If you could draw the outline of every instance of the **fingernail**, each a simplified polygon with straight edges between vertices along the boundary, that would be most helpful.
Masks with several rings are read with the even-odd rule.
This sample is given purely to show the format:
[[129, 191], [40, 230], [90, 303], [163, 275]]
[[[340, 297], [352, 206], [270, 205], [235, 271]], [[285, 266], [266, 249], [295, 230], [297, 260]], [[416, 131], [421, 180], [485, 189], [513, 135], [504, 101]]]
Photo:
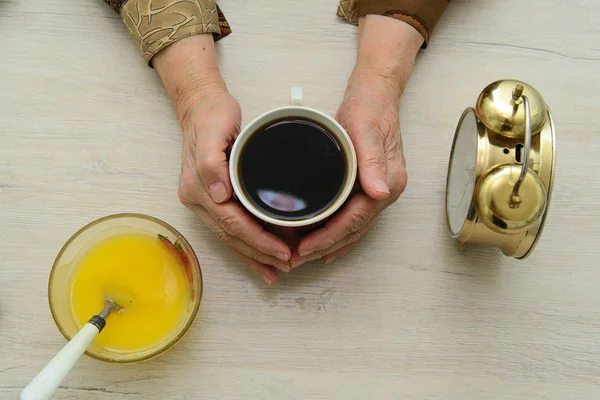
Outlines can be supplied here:
[[209, 187], [210, 196], [214, 202], [219, 203], [223, 202], [227, 197], [227, 191], [225, 186], [222, 182], [218, 182], [212, 183]]
[[389, 189], [387, 185], [383, 180], [378, 179], [373, 182], [373, 186], [376, 191], [381, 193], [390, 194]]
[[262, 276], [262, 278], [266, 284], [270, 286], [272, 283], [272, 281], [266, 276]]
[[304, 261], [296, 260], [297, 261], [293, 261], [291, 265], [292, 269], [297, 267], [305, 263]]
[[314, 251], [308, 250], [301, 250], [303, 251], [299, 251], [299, 255], [302, 257], [304, 257], [312, 253]]
[[277, 263], [277, 265], [274, 265], [276, 268], [284, 272], [290, 272], [292, 268], [291, 267], [289, 264]]
[[333, 262], [336, 258], [337, 257], [333, 256], [331, 257], [327, 257], [324, 262], [325, 264], [329, 264]]
[[276, 253], [276, 257], [281, 260], [287, 262], [289, 260], [289, 256], [287, 254], [283, 253]]

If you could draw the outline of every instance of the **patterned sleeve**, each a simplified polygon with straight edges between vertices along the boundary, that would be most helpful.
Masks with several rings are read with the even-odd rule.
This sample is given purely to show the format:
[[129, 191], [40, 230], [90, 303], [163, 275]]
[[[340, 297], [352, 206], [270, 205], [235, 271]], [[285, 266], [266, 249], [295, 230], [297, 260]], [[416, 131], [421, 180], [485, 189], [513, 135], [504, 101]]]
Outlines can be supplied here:
[[370, 14], [376, 14], [391, 17], [405, 22], [409, 24], [419, 31], [424, 38], [424, 46], [425, 48], [430, 39], [432, 32], [446, 9], [450, 0], [339, 0], [337, 15], [343, 18], [348, 22], [357, 25], [360, 17]]
[[119, 13], [132, 37], [138, 46], [141, 54], [150, 65], [153, 56], [166, 47], [180, 39], [197, 34], [206, 33], [213, 33], [215, 40], [219, 40], [231, 33], [231, 29], [226, 19], [214, 0], [105, 0], [112, 8]]

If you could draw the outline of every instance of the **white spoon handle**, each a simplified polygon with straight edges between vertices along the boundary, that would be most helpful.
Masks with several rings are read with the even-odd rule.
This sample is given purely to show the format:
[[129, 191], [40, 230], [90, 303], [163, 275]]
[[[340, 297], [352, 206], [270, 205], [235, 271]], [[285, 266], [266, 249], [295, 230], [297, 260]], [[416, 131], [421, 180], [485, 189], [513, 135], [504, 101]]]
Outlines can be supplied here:
[[49, 399], [78, 360], [99, 333], [99, 328], [90, 323], [86, 323], [81, 329], [43, 369], [24, 389], [20, 398], [22, 400], [42, 400]]

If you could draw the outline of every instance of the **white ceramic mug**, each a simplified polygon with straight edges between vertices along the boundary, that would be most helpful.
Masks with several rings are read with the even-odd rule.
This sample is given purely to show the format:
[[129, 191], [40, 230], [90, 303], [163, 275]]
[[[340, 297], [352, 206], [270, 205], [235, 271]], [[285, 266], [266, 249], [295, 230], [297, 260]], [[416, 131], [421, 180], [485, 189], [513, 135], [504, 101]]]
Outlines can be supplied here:
[[[351, 139], [343, 127], [331, 117], [315, 109], [310, 108], [303, 105], [303, 91], [301, 87], [291, 87], [290, 105], [273, 109], [264, 113], [256, 118], [243, 129], [237, 138], [230, 153], [229, 164], [230, 177], [235, 196], [245, 209], [265, 224], [287, 231], [309, 231], [321, 225], [335, 214], [344, 204], [354, 189], [357, 175], [357, 166], [356, 153]], [[335, 140], [342, 150], [345, 157], [346, 174], [342, 187], [337, 197], [330, 206], [318, 214], [305, 219], [295, 220], [289, 220], [279, 219], [264, 213], [252, 203], [242, 187], [239, 171], [240, 158], [244, 146], [258, 130], [282, 118], [289, 118], [308, 119], [322, 126]]]

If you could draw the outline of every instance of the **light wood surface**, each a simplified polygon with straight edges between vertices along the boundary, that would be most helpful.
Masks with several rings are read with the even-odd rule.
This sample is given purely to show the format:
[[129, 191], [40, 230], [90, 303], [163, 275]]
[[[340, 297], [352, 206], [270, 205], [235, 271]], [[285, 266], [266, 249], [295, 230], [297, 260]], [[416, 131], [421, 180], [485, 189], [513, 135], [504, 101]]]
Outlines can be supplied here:
[[[422, 51], [402, 103], [401, 119], [409, 172], [409, 186], [399, 202], [387, 211], [354, 253], [328, 267], [316, 263], [295, 270], [270, 289], [249, 272], [176, 197], [181, 143], [178, 123], [154, 70], [147, 68], [119, 18], [100, 0], [0, 0], [0, 399], [12, 399], [65, 343], [52, 321], [47, 302], [47, 280], [51, 264], [63, 243], [81, 226], [101, 216], [121, 212], [139, 212], [156, 216], [175, 226], [191, 241], [203, 266], [205, 289], [201, 310], [189, 334], [172, 350], [153, 361], [131, 365], [110, 365], [83, 357], [55, 396], [61, 399], [600, 399], [600, 133], [600, 34], [598, 1], [520, 0], [488, 1], [453, 0], [426, 51]], [[545, 231], [536, 251], [527, 261], [509, 259], [493, 248], [470, 248], [461, 256], [445, 230], [443, 203], [447, 161], [455, 125], [464, 107], [472, 106], [485, 85], [502, 78], [519, 78], [539, 88], [556, 116], [558, 156], [554, 195]], [[244, 124], [267, 109], [286, 104], [291, 84], [304, 86], [306, 103], [334, 115], [342, 96], [356, 52], [356, 28], [335, 18], [336, 0], [224, 0], [220, 3], [235, 31], [218, 45], [223, 72], [230, 88], [243, 107]]]

